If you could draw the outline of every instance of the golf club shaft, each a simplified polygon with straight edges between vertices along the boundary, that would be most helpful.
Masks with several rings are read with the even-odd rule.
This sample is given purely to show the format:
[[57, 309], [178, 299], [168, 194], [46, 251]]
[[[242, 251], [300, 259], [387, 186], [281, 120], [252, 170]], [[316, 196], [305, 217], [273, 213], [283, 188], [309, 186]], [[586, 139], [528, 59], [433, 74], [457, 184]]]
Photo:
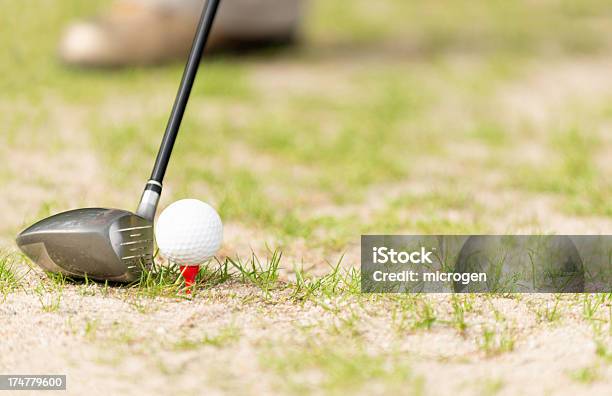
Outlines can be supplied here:
[[144, 218], [153, 219], [161, 191], [163, 180], [189, 98], [203, 52], [206, 44], [221, 0], [207, 0], [197, 27], [193, 43], [178, 91], [151, 175], [150, 179], [147, 183], [138, 208], [137, 214]]

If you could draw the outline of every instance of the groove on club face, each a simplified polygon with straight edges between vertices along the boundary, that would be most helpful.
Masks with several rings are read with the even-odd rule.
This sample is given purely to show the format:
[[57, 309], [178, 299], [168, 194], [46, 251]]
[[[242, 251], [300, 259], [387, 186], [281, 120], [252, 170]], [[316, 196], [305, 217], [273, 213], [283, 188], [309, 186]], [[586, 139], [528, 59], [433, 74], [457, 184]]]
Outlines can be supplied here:
[[145, 266], [145, 268], [150, 268], [153, 261], [153, 224], [148, 225], [122, 228], [113, 231], [120, 235], [121, 241], [119, 245], [121, 250], [120, 256], [126, 267], [133, 271], [137, 271], [138, 267]]
[[148, 268], [152, 265], [154, 240], [152, 222], [127, 211], [116, 209], [88, 208], [64, 212], [40, 221], [23, 231], [17, 238], [17, 243], [21, 250], [33, 261], [47, 271], [78, 277], [87, 277], [93, 279], [126, 282], [138, 279], [143, 268]]

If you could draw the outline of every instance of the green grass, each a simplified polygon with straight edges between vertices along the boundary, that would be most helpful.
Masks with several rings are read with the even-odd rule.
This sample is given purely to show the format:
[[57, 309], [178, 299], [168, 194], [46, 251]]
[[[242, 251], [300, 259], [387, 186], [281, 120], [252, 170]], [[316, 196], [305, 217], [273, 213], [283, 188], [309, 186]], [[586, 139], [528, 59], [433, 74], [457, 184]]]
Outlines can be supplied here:
[[84, 330], [85, 337], [90, 341], [94, 341], [96, 338], [99, 327], [100, 322], [99, 319], [94, 319], [86, 322]]
[[0, 292], [6, 299], [6, 295], [21, 289], [23, 276], [18, 273], [17, 261], [13, 255], [0, 252]]
[[[214, 329], [180, 329], [165, 337], [101, 316], [76, 317], [69, 327], [87, 343], [106, 349], [97, 359], [113, 367], [133, 356], [144, 357], [165, 375], [178, 376], [185, 368], [165, 361], [166, 353], [187, 356], [211, 349], [217, 355], [245, 347], [258, 357], [262, 375], [271, 375], [276, 391], [303, 394], [319, 389], [325, 394], [367, 391], [378, 393], [427, 393], [422, 378], [412, 369], [412, 355], [392, 349], [410, 337], [450, 333], [478, 354], [454, 360], [482, 359], [493, 364], [499, 355], [515, 353], [528, 341], [509, 313], [495, 307], [498, 302], [523, 304], [520, 297], [506, 295], [482, 296], [360, 295], [360, 271], [351, 268], [360, 233], [469, 234], [520, 230], [554, 232], [555, 218], [596, 221], [604, 227], [612, 215], [608, 128], [612, 114], [609, 95], [598, 90], [601, 78], [588, 67], [609, 57], [612, 31], [606, 21], [612, 14], [607, 1], [518, 2], [314, 0], [310, 3], [302, 47], [241, 55], [221, 54], [203, 63], [165, 181], [164, 204], [190, 195], [213, 203], [232, 232], [242, 233], [225, 248], [230, 251], [254, 245], [254, 254], [213, 260], [201, 267], [193, 293], [187, 294], [178, 270], [160, 265], [133, 284], [120, 286], [28, 272], [18, 256], [0, 255], [0, 293], [5, 301], [16, 296], [30, 296], [43, 315], [72, 315], [68, 300], [92, 301], [100, 297], [122, 301], [130, 314], [146, 322], [172, 304], [205, 307], [222, 299], [233, 322]], [[7, 187], [2, 208], [13, 208], [0, 228], [1, 236], [10, 241], [22, 224], [79, 204], [133, 208], [152, 165], [182, 70], [181, 62], [149, 68], [86, 70], [65, 67], [57, 60], [56, 49], [61, 32], [71, 20], [89, 15], [107, 6], [111, 0], [41, 0], [35, 4], [10, 0], [2, 6], [6, 21], [0, 27], [0, 44], [7, 54], [0, 63], [0, 154], [7, 165], [0, 168], [0, 181]], [[591, 331], [595, 363], [565, 374], [584, 385], [598, 381], [612, 357], [610, 295], [596, 295], [527, 300], [526, 317], [541, 326], [565, 326], [568, 322], [586, 324]], [[78, 173], [83, 158], [93, 160], [96, 182], [107, 187], [94, 203], [86, 187], [94, 177], [85, 169]], [[481, 394], [495, 394], [512, 385], [502, 377], [476, 383]], [[567, 68], [580, 76], [580, 89], [560, 93], [553, 89], [563, 85]], [[517, 90], [528, 111], [512, 109], [503, 99]], [[271, 341], [248, 334], [251, 325], [270, 338], [286, 325], [288, 336]], [[392, 345], [372, 351], [372, 328]], [[267, 323], [242, 322], [245, 309]], [[265, 250], [249, 239], [249, 234], [270, 243]], [[294, 318], [275, 317], [273, 308], [289, 314], [298, 312]], [[321, 320], [300, 322], [313, 309]], [[531, 199], [546, 199], [546, 214]], [[551, 89], [545, 82], [561, 74]], [[532, 120], [530, 111], [545, 117]]]
[[191, 350], [206, 346], [210, 346], [218, 348], [226, 347], [240, 339], [240, 331], [234, 326], [228, 326], [219, 330], [218, 334], [212, 335], [205, 335], [195, 339], [192, 337], [180, 339], [174, 343], [173, 348], [180, 350]]
[[243, 282], [247, 281], [259, 287], [267, 299], [271, 296], [270, 292], [277, 286], [279, 279], [279, 267], [282, 256], [282, 253], [278, 251], [274, 251], [267, 263], [263, 264], [255, 254], [252, 254], [250, 261], [248, 263], [242, 264], [240, 260], [228, 259], [229, 263], [236, 269], [239, 277]]
[[[217, 206], [224, 219], [277, 234], [284, 248], [297, 238], [336, 253], [357, 234], [368, 232], [462, 233], [489, 232], [494, 216], [474, 202], [479, 186], [456, 183], [461, 176], [475, 182], [484, 169], [499, 172], [509, 183], [501, 188], [559, 195], [559, 210], [577, 216], [608, 216], [612, 213], [606, 199], [611, 190], [606, 175], [592, 159], [602, 139], [577, 123], [576, 128], [546, 132], [543, 143], [552, 152], [544, 165], [527, 165], [508, 157], [508, 150], [527, 144], [522, 135], [499, 119], [498, 109], [489, 102], [505, 85], [528, 75], [527, 64], [545, 49], [558, 55], [597, 54], [605, 50], [604, 39], [609, 33], [592, 20], [610, 13], [599, 1], [542, 5], [458, 2], [451, 7], [440, 2], [417, 4], [393, 1], [378, 5], [360, 1], [317, 2], [311, 5], [305, 31], [307, 45], [299, 49], [243, 56], [222, 55], [204, 62], [169, 170], [166, 195], [168, 199], [200, 194]], [[81, 112], [80, 129], [88, 135], [110, 177], [105, 182], [126, 193], [110, 202], [117, 206], [131, 205], [150, 169], [182, 68], [179, 63], [147, 69], [83, 70], [66, 68], [55, 59], [56, 43], [68, 21], [104, 7], [109, 1], [88, 2], [45, 0], [47, 12], [17, 3], [7, 5], [7, 14], [18, 13], [26, 20], [1, 28], [14, 33], [0, 41], [19, 64], [1, 63], [10, 79], [1, 79], [8, 101], [25, 104], [1, 115], [9, 133], [2, 137], [9, 146], [36, 145], [61, 152], [68, 142], [54, 137], [62, 126], [62, 106]], [[380, 207], [366, 221], [357, 210], [333, 217], [309, 209], [319, 203], [339, 207], [358, 207], [370, 201], [373, 189], [424, 182], [431, 177], [438, 186], [418, 197], [408, 192]], [[454, 151], [456, 142], [487, 148], [490, 158], [460, 160]], [[461, 173], [429, 176], [423, 162], [436, 162]], [[295, 86], [275, 71], [286, 66], [298, 73]], [[469, 68], [455, 61], [460, 53], [465, 53]], [[267, 81], [288, 82], [280, 88], [267, 86]], [[448, 211], [460, 211], [460, 219], [448, 217]], [[386, 42], [407, 45], [389, 50]], [[594, 115], [603, 121], [607, 116], [604, 110]], [[326, 47], [339, 48], [327, 55]], [[45, 129], [44, 139], [36, 131]], [[378, 62], [367, 61], [369, 54]]]
[[[534, 3], [516, 2], [493, 2], [477, 3], [467, 0], [455, 1], [451, 7], [444, 0], [422, 3], [408, 3], [400, 1], [390, 1], [367, 8], [365, 0], [354, 1], [344, 0], [333, 2], [322, 2], [316, 10], [319, 17], [312, 26], [313, 33], [322, 40], [330, 36], [339, 38], [345, 41], [373, 43], [396, 36], [409, 37], [408, 43], [425, 53], [438, 54], [450, 49], [503, 50], [513, 53], [528, 54], [554, 41], [564, 50], [575, 52], [591, 52], [599, 49], [606, 44], [596, 23], [590, 23], [589, 17], [609, 15], [610, 11], [604, 1], [595, 0], [584, 2]], [[572, 18], [576, 23], [569, 25], [564, 22]], [[473, 22], [466, 25], [465, 21]]]
[[263, 365], [277, 373], [280, 380], [278, 385], [281, 390], [297, 394], [310, 394], [315, 391], [328, 395], [338, 395], [356, 391], [364, 392], [385, 390], [383, 393], [396, 392], [413, 395], [419, 395], [424, 393], [422, 379], [413, 374], [408, 364], [400, 354], [374, 355], [367, 352], [363, 345], [342, 345], [342, 343], [330, 343], [324, 344], [317, 343], [303, 347], [288, 346], [281, 352], [267, 352], [261, 358]]
[[515, 346], [515, 340], [510, 329], [506, 327], [499, 329], [483, 326], [481, 335], [480, 348], [488, 357], [497, 355], [513, 351]]
[[570, 377], [575, 381], [580, 383], [589, 384], [596, 381], [600, 378], [599, 369], [597, 366], [587, 366], [570, 372]]
[[534, 191], [559, 195], [562, 199], [561, 207], [565, 212], [576, 215], [589, 215], [612, 216], [612, 209], [607, 198], [612, 191], [612, 187], [605, 172], [595, 162], [602, 145], [600, 137], [587, 131], [573, 128], [567, 130], [560, 131], [552, 135], [548, 144], [553, 155], [549, 164], [532, 166], [521, 170], [516, 176], [517, 185]]
[[504, 381], [496, 378], [492, 379], [488, 379], [483, 381], [479, 384], [480, 392], [481, 396], [492, 396], [500, 393], [504, 387]]
[[464, 334], [468, 327], [468, 325], [465, 319], [466, 311], [469, 311], [471, 309], [470, 304], [465, 297], [463, 299], [453, 294], [452, 300], [453, 316], [453, 320], [452, 322], [455, 328], [462, 334]]
[[536, 315], [539, 322], [547, 323], [555, 322], [559, 320], [563, 315], [559, 312], [560, 296], [556, 296], [555, 300], [551, 303], [546, 303], [544, 306], [536, 308]]

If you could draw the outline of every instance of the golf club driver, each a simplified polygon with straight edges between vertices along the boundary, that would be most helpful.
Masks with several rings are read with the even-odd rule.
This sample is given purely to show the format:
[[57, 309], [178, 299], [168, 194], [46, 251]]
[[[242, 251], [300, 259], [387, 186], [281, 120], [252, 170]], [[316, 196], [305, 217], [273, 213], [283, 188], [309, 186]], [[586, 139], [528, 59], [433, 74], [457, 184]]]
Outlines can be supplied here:
[[152, 267], [154, 244], [153, 222], [162, 189], [162, 183], [196, 75], [202, 55], [216, 15], [220, 0], [207, 0], [198, 25], [192, 47], [150, 179], [146, 184], [138, 207], [135, 213], [119, 209], [91, 208], [78, 209], [60, 213], [40, 221], [21, 232], [16, 239], [17, 245], [30, 259], [46, 271], [74, 277], [87, 277], [91, 279], [121, 282], [130, 282], [138, 279], [143, 269]]

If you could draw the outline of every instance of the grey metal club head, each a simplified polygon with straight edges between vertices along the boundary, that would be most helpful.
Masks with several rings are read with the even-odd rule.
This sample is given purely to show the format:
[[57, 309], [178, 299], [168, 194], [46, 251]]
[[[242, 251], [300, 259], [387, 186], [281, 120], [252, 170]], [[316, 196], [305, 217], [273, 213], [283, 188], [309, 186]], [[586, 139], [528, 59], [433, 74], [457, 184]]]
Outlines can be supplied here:
[[128, 282], [138, 279], [142, 269], [150, 267], [152, 263], [154, 244], [153, 221], [161, 192], [163, 179], [204, 50], [221, 0], [208, 0], [203, 10], [195, 35], [192, 47], [151, 176], [142, 195], [136, 214], [124, 210], [95, 208], [79, 209], [61, 213], [40, 221], [20, 233], [16, 240], [19, 247], [28, 257], [46, 271], [81, 277], [122, 282]]
[[121, 282], [129, 282], [138, 279], [143, 268], [149, 268], [152, 263], [154, 245], [153, 222], [123, 210], [116, 209], [86, 208], [64, 212], [39, 221], [19, 234], [16, 241], [19, 247], [29, 258], [46, 271], [72, 276]]

